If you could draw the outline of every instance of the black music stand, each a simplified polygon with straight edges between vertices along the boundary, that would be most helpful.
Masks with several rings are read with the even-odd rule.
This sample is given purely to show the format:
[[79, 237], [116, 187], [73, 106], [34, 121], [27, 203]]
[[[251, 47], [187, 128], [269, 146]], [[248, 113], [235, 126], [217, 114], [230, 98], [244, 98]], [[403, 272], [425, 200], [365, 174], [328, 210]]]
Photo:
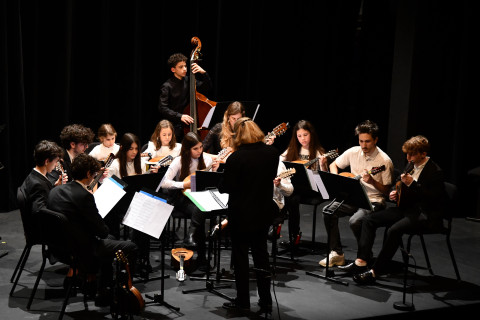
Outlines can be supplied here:
[[[151, 194], [153, 194], [163, 199], [166, 196], [152, 190], [157, 190], [158, 187], [167, 169], [165, 166], [159, 169], [158, 173], [153, 173], [138, 175], [127, 176], [122, 178], [123, 182], [127, 183], [128, 185], [125, 189], [129, 195], [127, 198], [131, 200], [136, 192], [143, 190]], [[146, 273], [146, 277], [142, 280], [145, 282], [151, 280], [156, 280], [160, 279], [163, 281], [164, 278], [169, 278], [169, 275], [164, 275], [163, 270], [163, 260], [162, 263], [162, 272], [161, 276], [150, 278], [148, 270]], [[161, 250], [163, 250], [164, 242], [164, 238], [161, 242]], [[150, 254], [150, 250], [148, 250], [148, 259]], [[162, 254], [162, 260], [163, 258], [163, 252]]]
[[[155, 294], [152, 296], [148, 294], [144, 296], [152, 301], [145, 302], [146, 306], [148, 304], [157, 303], [166, 307], [179, 312], [180, 308], [173, 306], [165, 301], [164, 296], [165, 298], [164, 291], [164, 279], [169, 277], [169, 275], [165, 275], [165, 253], [164, 244], [166, 240], [165, 237], [165, 229], [161, 232], [160, 240], [161, 262], [161, 273], [160, 277], [156, 277], [155, 279], [161, 279], [160, 294]], [[150, 194], [163, 199], [163, 195], [147, 188], [141, 188], [141, 191], [144, 191]], [[153, 280], [152, 278], [146, 279], [149, 280]]]
[[[334, 199], [324, 208], [323, 213], [331, 215], [335, 214], [338, 209], [342, 204], [346, 204], [360, 208], [371, 210], [373, 210], [372, 205], [361, 182], [358, 180], [327, 172], [319, 171], [320, 177], [329, 195], [329, 199]], [[340, 284], [347, 285], [349, 283], [334, 278], [334, 272], [329, 269], [329, 252], [327, 252], [327, 259], [324, 274], [319, 274], [311, 272], [307, 272], [305, 274], [333, 281]], [[330, 232], [327, 232], [327, 247], [330, 248]]]
[[[296, 191], [307, 196], [316, 196], [321, 197], [321, 194], [316, 190], [316, 186], [312, 185], [308, 176], [307, 169], [302, 163], [298, 163], [294, 162], [284, 161], [284, 163], [287, 169], [295, 168], [295, 174], [290, 178], [293, 186]], [[294, 257], [294, 246], [292, 243], [289, 248], [277, 252], [280, 255], [276, 258], [283, 259], [288, 259], [292, 261], [298, 262], [299, 260]], [[318, 253], [314, 247], [316, 239], [312, 238], [310, 246], [312, 253]], [[288, 252], [291, 253], [289, 257], [282, 255]], [[307, 246], [306, 243], [302, 244], [302, 243], [298, 246]], [[312, 233], [313, 238], [315, 233]], [[311, 226], [314, 228], [316, 226]]]

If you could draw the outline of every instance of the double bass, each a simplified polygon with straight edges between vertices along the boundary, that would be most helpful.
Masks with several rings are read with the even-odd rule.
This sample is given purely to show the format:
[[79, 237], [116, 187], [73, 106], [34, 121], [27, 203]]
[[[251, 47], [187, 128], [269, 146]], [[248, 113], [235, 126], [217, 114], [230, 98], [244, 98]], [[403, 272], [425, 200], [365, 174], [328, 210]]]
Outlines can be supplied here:
[[189, 105], [184, 109], [184, 114], [188, 114], [195, 120], [188, 126], [184, 125], [184, 130], [185, 134], [191, 131], [199, 134], [202, 140], [206, 137], [208, 130], [207, 128], [203, 128], [202, 125], [210, 109], [216, 106], [217, 102], [212, 101], [202, 94], [196, 91], [196, 82], [195, 75], [192, 71], [192, 64], [197, 63], [200, 59], [200, 52], [202, 45], [200, 39], [194, 36], [191, 40], [192, 45], [197, 46], [192, 51], [190, 58], [189, 81], [190, 98]]

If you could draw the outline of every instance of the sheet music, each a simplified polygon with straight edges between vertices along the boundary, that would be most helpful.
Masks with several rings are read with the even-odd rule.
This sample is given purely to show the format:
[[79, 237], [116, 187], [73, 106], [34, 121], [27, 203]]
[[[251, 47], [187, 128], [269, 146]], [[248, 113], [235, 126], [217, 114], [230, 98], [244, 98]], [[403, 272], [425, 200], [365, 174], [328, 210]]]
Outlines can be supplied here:
[[258, 104], [255, 111], [254, 116], [253, 114], [252, 120], [255, 121], [256, 116], [260, 106], [260, 104]]
[[[217, 191], [209, 190], [194, 192], [188, 190], [184, 193], [201, 211], [205, 212], [224, 209], [227, 205], [228, 201], [228, 194], [222, 194]], [[212, 194], [213, 193], [221, 201], [220, 205]]]
[[143, 191], [136, 192], [122, 222], [123, 224], [142, 232], [143, 232], [155, 238], [159, 239], [162, 232], [172, 212], [174, 207], [166, 203], [166, 200], [165, 200]]
[[117, 203], [126, 193], [123, 186], [110, 177], [110, 178], [104, 180], [98, 189], [93, 193], [95, 200], [96, 205], [98, 209], [100, 215], [104, 218]]
[[330, 199], [329, 195], [324, 184], [322, 179], [321, 178], [320, 174], [316, 173], [315, 173], [310, 170], [308, 170], [312, 172], [312, 175], [314, 181], [318, 189], [318, 190], [322, 196], [323, 199]]
[[205, 118], [203, 123], [202, 124], [202, 128], [208, 128], [211, 121], [211, 119], [214, 113], [216, 107], [215, 106], [210, 109]]
[[306, 169], [308, 179], [310, 183], [310, 187], [311, 187], [313, 191], [319, 191], [319, 189], [315, 181], [314, 174], [312, 170], [308, 169]]

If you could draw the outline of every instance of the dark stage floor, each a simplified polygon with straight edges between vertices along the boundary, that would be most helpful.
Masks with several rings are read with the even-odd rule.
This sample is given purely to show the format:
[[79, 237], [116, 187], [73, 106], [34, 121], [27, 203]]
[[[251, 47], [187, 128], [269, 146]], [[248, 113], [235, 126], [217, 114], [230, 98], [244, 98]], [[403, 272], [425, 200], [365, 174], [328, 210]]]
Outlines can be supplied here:
[[[414, 319], [436, 316], [457, 317], [465, 312], [477, 317], [480, 312], [480, 223], [456, 217], [453, 223], [452, 243], [462, 280], [457, 281], [443, 236], [427, 236], [426, 241], [435, 276], [430, 275], [424, 267], [425, 261], [418, 238], [414, 238], [412, 253], [418, 267], [411, 266], [407, 282], [413, 286], [406, 296], [407, 303], [413, 301], [416, 312], [397, 311], [392, 304], [403, 300], [403, 276], [401, 258], [398, 252], [392, 265], [393, 274], [380, 278], [375, 286], [362, 287], [355, 284], [350, 277], [339, 278], [340, 272], [336, 272], [337, 279], [344, 281], [347, 285], [311, 276], [307, 272], [322, 274], [318, 262], [325, 252], [326, 235], [320, 214], [317, 220], [317, 247], [320, 253], [312, 253], [307, 243], [311, 240], [312, 206], [301, 206], [304, 249], [296, 256], [297, 262], [277, 257], [273, 291], [275, 301], [273, 315], [275, 319], [360, 319], [364, 318], [391, 319], [407, 318]], [[0, 249], [5, 254], [0, 260], [0, 319], [57, 319], [63, 299], [63, 279], [66, 266], [58, 264], [47, 266], [30, 311], [26, 307], [41, 261], [40, 247], [35, 245], [13, 296], [8, 296], [11, 288], [10, 278], [25, 244], [19, 211], [0, 213], [0, 234], [3, 242]], [[181, 291], [207, 287], [205, 280], [193, 280], [188, 276], [186, 282], [178, 282], [175, 278], [175, 273], [170, 267], [170, 255], [167, 249], [165, 273], [171, 277], [165, 279], [164, 301], [181, 309], [177, 312], [155, 302], [147, 305], [145, 309], [136, 319], [256, 319], [257, 299], [255, 282], [251, 282], [252, 312], [244, 315], [237, 315], [221, 308], [226, 299], [207, 290], [185, 294]], [[91, 300], [85, 309], [81, 294], [70, 300], [64, 319], [112, 319], [109, 308], [97, 308]], [[347, 261], [355, 257], [356, 245], [346, 218], [340, 220], [340, 224]], [[151, 280], [146, 283], [136, 280], [134, 286], [144, 295], [161, 294], [161, 280]], [[230, 272], [230, 250], [222, 250], [220, 269], [224, 269], [223, 279], [228, 279]], [[160, 250], [153, 250], [150, 257], [154, 267], [151, 277], [159, 276], [160, 266]], [[233, 282], [223, 281], [217, 284], [231, 284], [233, 288], [219, 289], [218, 291], [229, 296], [235, 295]], [[373, 253], [378, 253], [383, 235], [381, 228]], [[281, 232], [284, 237], [287, 231], [286, 225]], [[183, 236], [183, 231], [179, 229], [178, 234]]]

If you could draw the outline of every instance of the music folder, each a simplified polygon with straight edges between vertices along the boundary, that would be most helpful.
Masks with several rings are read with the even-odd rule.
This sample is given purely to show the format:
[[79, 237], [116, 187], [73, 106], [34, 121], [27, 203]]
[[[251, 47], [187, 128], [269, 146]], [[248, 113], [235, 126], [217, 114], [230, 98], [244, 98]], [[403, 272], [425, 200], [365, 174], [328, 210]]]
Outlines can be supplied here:
[[139, 175], [126, 176], [121, 179], [128, 184], [127, 191], [130, 192], [140, 191], [143, 188], [147, 188], [152, 190], [156, 190], [165, 174], [168, 167], [160, 167], [158, 173], [147, 173]]
[[218, 187], [220, 183], [223, 178], [223, 172], [198, 171], [196, 171], [195, 188], [192, 185], [192, 190], [193, 192], [198, 191], [202, 191], [213, 188], [218, 188]]
[[228, 201], [229, 195], [226, 193], [221, 193], [216, 189], [206, 189], [208, 190], [194, 192], [190, 190], [186, 190], [184, 193], [201, 211], [205, 212], [209, 212], [211, 211], [227, 209], [228, 205]]
[[126, 192], [124, 189], [128, 186], [126, 183], [114, 175], [108, 179], [104, 179], [102, 183], [94, 193], [93, 193], [96, 205], [100, 215], [105, 218], [112, 208], [116, 206], [119, 201], [125, 196]]
[[328, 193], [330, 199], [335, 199], [339, 202], [343, 200], [345, 204], [369, 210], [373, 210], [373, 207], [367, 195], [365, 188], [361, 182], [361, 181], [353, 178], [327, 172], [319, 171], [320, 177]]

